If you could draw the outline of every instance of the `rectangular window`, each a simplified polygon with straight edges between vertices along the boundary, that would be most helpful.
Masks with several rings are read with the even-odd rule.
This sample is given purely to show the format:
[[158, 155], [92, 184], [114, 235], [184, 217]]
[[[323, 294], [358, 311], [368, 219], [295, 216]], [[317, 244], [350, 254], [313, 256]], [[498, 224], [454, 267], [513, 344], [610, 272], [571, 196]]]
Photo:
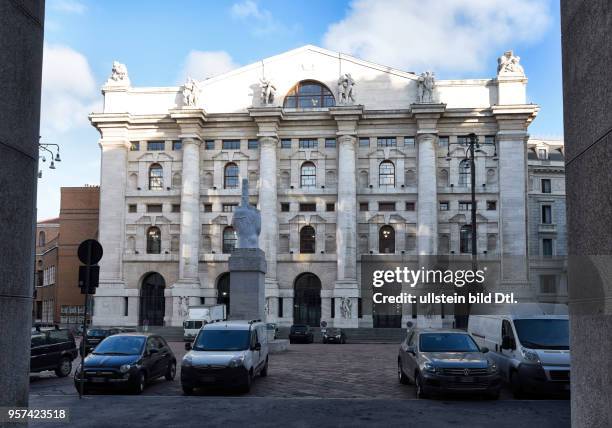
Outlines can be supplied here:
[[316, 204], [314, 203], [300, 203], [299, 206], [299, 210], [303, 212], [315, 212], [316, 210]]
[[497, 208], [497, 201], [487, 201], [486, 206], [487, 206], [487, 210], [491, 211], [495, 211]]
[[495, 142], [495, 135], [486, 135], [484, 138], [485, 145], [486, 144], [494, 144]]
[[405, 205], [405, 210], [408, 211], [415, 211], [415, 206], [416, 206], [415, 202], [406, 202]]
[[290, 210], [290, 204], [288, 203], [281, 203], [281, 212], [289, 212]]
[[543, 224], [552, 224], [552, 207], [549, 205], [542, 205], [541, 212], [541, 219]]
[[259, 141], [256, 139], [249, 139], [248, 142], [248, 149], [258, 149], [259, 145]]
[[292, 147], [292, 143], [291, 139], [281, 139], [281, 149], [291, 149]]
[[553, 240], [548, 238], [544, 238], [546, 239], [542, 239], [542, 255], [546, 257], [550, 257], [553, 256]]
[[335, 210], [335, 204], [333, 203], [327, 203], [326, 206], [326, 211], [329, 212], [334, 212]]
[[370, 139], [366, 137], [361, 137], [363, 138], [359, 138], [359, 147], [361, 147], [368, 148], [370, 145]]
[[369, 203], [365, 202], [361, 203], [359, 203], [359, 209], [360, 211], [364, 212], [369, 210]]
[[308, 149], [317, 148], [319, 142], [315, 139], [300, 139], [299, 142], [299, 148], [304, 149]]
[[362, 318], [363, 316], [362, 299], [363, 298], [358, 298], [358, 318]]
[[378, 137], [377, 139], [377, 143], [378, 147], [393, 147], [397, 146], [397, 142], [395, 137]]
[[206, 140], [205, 143], [205, 150], [215, 150], [215, 141], [213, 140]]
[[442, 148], [448, 148], [449, 144], [449, 137], [447, 136], [439, 136], [438, 139], [438, 146]]
[[124, 305], [124, 316], [128, 316], [129, 315], [128, 297], [124, 297], [123, 299]]
[[378, 205], [378, 210], [381, 211], [395, 211], [395, 202], [379, 202]]
[[147, 212], [152, 213], [161, 213], [162, 211], [162, 204], [148, 204], [147, 207]]
[[553, 294], [557, 292], [556, 275], [540, 275], [540, 292], [543, 294]]
[[335, 298], [331, 298], [331, 318], [335, 318]]
[[128, 207], [128, 212], [131, 213], [136, 213], [137, 211], [137, 205], [135, 204], [129, 204]]
[[549, 179], [541, 179], [541, 192], [544, 193], [551, 193], [551, 180]]
[[140, 149], [140, 142], [138, 141], [132, 141], [130, 144], [130, 151], [139, 151]]
[[469, 143], [469, 137], [467, 136], [458, 136], [457, 139], [457, 141], [459, 144], [466, 145]]
[[212, 212], [213, 205], [209, 203], [207, 203], [203, 205], [204, 207], [204, 212]]
[[448, 211], [449, 209], [449, 202], [447, 201], [440, 201], [439, 204], [439, 210], [442, 211]]
[[459, 210], [462, 211], [471, 211], [472, 207], [472, 205], [471, 201], [460, 201], [459, 204]]
[[336, 148], [336, 139], [334, 138], [327, 138], [325, 141], [325, 148]]
[[223, 140], [222, 143], [222, 149], [225, 150], [239, 150], [240, 148], [240, 140]]
[[222, 211], [225, 212], [234, 212], [235, 208], [239, 205], [237, 204], [222, 204]]
[[181, 205], [179, 204], [172, 204], [171, 211], [171, 212], [176, 213], [180, 213], [181, 209]]
[[415, 142], [415, 138], [412, 136], [405, 136], [404, 139], [404, 146], [411, 147], [409, 146], [414, 146]]
[[283, 318], [283, 299], [284, 298], [280, 297], [278, 299], [278, 316], [279, 318]]
[[547, 160], [547, 150], [543, 148], [542, 149], [538, 149], [538, 158], [541, 160]]
[[161, 151], [165, 150], [165, 142], [163, 141], [151, 141], [147, 142], [147, 150], [150, 151]]
[[180, 140], [174, 140], [176, 141], [172, 141], [172, 150], [174, 151], [178, 151], [182, 150], [182, 141]]

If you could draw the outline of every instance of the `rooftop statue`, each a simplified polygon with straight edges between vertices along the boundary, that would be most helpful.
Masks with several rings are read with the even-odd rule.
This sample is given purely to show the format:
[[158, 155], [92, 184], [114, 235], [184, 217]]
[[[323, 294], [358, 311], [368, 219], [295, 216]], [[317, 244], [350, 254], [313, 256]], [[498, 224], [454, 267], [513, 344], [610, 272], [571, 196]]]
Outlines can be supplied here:
[[339, 77], [338, 84], [338, 90], [339, 104], [352, 105], [355, 101], [355, 91], [354, 87], [356, 83], [349, 72]]
[[520, 63], [520, 56], [515, 56], [512, 50], [504, 52], [502, 56], [498, 58], [498, 68], [497, 70], [498, 74], [511, 73], [517, 73], [524, 74], [524, 70]]
[[111, 74], [108, 79], [106, 83], [107, 85], [124, 86], [129, 86], [130, 82], [127, 70], [127, 67], [123, 64], [117, 61], [113, 61], [112, 69]]
[[270, 81], [264, 77], [260, 79], [261, 89], [261, 97], [263, 105], [269, 105], [273, 104], [275, 96], [276, 88]]
[[232, 225], [236, 232], [238, 241], [236, 248], [259, 248], [258, 238], [261, 231], [261, 215], [259, 210], [249, 204], [248, 184], [248, 179], [242, 179], [242, 194], [241, 205], [235, 209], [232, 222]]
[[425, 104], [434, 102], [433, 92], [435, 87], [435, 73], [428, 71], [426, 71], [419, 76], [418, 81], [418, 87], [417, 102], [420, 103], [425, 103]]
[[199, 96], [200, 90], [199, 83], [195, 80], [190, 77], [189, 76], [186, 82], [183, 87], [183, 100], [184, 106], [191, 107], [196, 107]]

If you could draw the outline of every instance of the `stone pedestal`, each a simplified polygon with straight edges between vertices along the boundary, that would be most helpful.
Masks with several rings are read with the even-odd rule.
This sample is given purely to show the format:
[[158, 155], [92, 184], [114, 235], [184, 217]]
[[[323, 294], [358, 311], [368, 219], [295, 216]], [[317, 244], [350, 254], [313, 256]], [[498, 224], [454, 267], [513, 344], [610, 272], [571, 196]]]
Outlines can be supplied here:
[[232, 253], [229, 259], [230, 283], [230, 288], [232, 297], [229, 316], [229, 320], [245, 320], [258, 319], [265, 320], [265, 279], [266, 267], [265, 252], [258, 248], [236, 248]]

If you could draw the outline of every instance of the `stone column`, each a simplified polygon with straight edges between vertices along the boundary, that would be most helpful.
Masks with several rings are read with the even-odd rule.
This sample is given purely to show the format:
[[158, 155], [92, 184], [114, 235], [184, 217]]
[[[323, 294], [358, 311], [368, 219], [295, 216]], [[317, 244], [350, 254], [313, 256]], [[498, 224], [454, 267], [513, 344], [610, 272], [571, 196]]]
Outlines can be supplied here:
[[417, 137], [418, 151], [418, 177], [417, 188], [418, 192], [417, 211], [417, 250], [419, 255], [428, 256], [437, 254], [437, 227], [438, 223], [437, 216], [438, 212], [437, 207], [437, 179], [436, 156], [436, 145], [437, 135], [432, 133], [419, 133]]
[[[28, 407], [30, 338], [32, 308], [36, 215], [36, 198], [40, 112], [40, 97], [43, 43], [44, 2], [16, 2], [0, 2], [0, 91], [2, 95], [0, 102], [0, 157], [2, 164], [0, 171], [0, 181], [3, 185], [0, 194], [0, 280], [0, 324], [2, 328], [0, 339], [0, 407]], [[53, 175], [53, 171], [43, 168], [43, 177]], [[1, 426], [13, 426], [8, 421]]]
[[183, 286], [199, 287], [200, 283], [198, 274], [199, 258], [200, 222], [200, 140], [196, 138], [184, 138], [183, 143], [181, 205], [179, 262], [179, 283]]
[[336, 311], [333, 325], [337, 327], [354, 328], [358, 327], [357, 308], [360, 289], [357, 279], [357, 241], [356, 160], [357, 129], [363, 106], [344, 106], [330, 109], [338, 127], [337, 137], [338, 145], [338, 167], [336, 225], [337, 278], [332, 296], [338, 303], [343, 299], [349, 299], [351, 312], [348, 316], [344, 316], [340, 311]]

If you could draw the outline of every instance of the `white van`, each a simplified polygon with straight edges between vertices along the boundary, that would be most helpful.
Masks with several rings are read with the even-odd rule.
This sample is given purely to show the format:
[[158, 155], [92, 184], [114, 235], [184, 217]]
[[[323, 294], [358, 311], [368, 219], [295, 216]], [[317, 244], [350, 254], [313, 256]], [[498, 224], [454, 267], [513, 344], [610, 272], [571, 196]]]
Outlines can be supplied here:
[[502, 376], [511, 385], [514, 395], [519, 397], [525, 392], [553, 392], [560, 393], [569, 392], [570, 384], [569, 320], [566, 305], [552, 304], [528, 304], [510, 305], [503, 315], [469, 315], [468, 331], [480, 346], [486, 346], [490, 351], [490, 357], [495, 360]]

